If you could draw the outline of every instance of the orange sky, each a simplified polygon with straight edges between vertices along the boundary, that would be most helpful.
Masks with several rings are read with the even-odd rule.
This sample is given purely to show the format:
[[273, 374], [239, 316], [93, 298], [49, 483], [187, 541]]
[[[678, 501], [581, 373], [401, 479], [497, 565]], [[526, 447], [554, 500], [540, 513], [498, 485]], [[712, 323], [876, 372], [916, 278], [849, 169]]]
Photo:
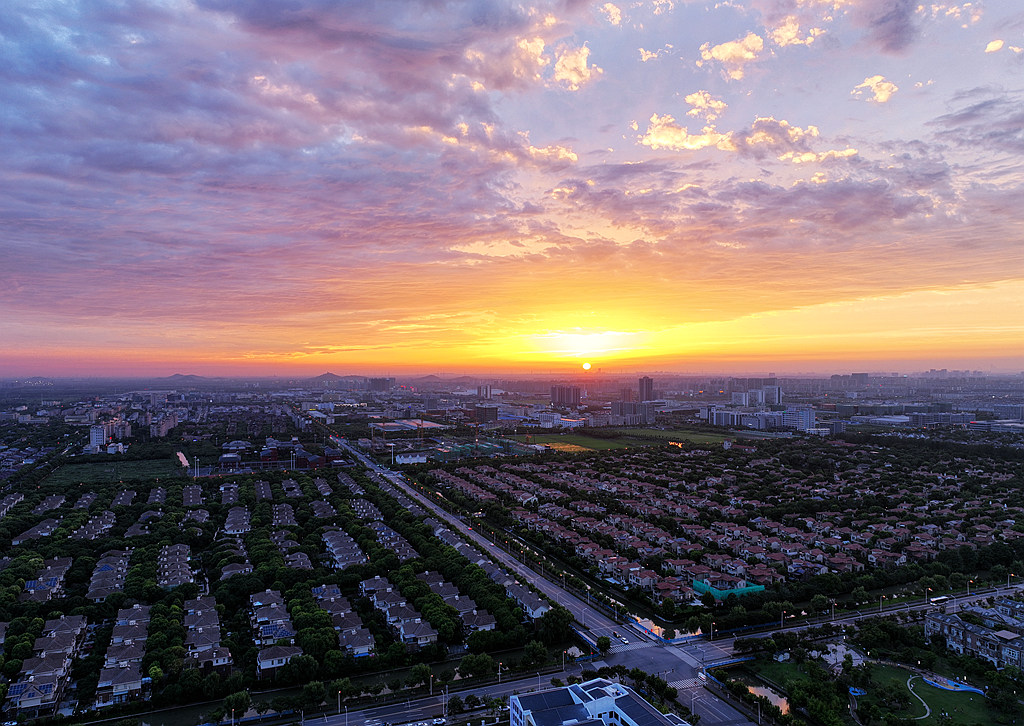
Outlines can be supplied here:
[[274, 3], [166, 4], [141, 0], [122, 16], [84, 0], [47, 6], [15, 2], [7, 40], [15, 57], [0, 88], [6, 130], [0, 142], [0, 376], [351, 373], [570, 370], [588, 360], [603, 370], [913, 370], [936, 367], [1024, 371], [1024, 164], [1020, 142], [1021, 74], [1020, 8], [1013, 1], [940, 6], [862, 0], [696, 3], [649, 0], [619, 2], [437, 3]]

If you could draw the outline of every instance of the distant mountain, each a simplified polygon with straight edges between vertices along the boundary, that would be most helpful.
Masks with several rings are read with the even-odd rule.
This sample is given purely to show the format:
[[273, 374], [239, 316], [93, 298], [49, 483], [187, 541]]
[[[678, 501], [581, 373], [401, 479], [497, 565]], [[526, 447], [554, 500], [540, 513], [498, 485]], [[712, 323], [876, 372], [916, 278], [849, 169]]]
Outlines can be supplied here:
[[442, 379], [435, 375], [429, 375], [412, 379], [413, 384], [434, 383], [441, 382]]
[[180, 383], [184, 383], [204, 381], [209, 379], [202, 376], [191, 374], [174, 374], [167, 377], [154, 379], [156, 380]]
[[312, 379], [312, 380], [317, 381], [336, 381], [343, 380], [344, 377], [334, 374], [330, 372], [326, 372], [322, 374]]

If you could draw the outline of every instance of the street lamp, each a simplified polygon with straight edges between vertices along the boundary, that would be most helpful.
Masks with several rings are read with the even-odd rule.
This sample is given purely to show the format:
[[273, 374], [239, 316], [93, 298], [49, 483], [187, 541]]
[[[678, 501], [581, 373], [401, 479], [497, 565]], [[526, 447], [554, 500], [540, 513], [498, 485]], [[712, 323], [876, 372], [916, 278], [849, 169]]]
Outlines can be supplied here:
[[881, 595], [879, 599], [879, 612], [883, 611], [882, 610], [882, 602], [884, 598], [885, 600], [886, 595]]
[[338, 703], [337, 711], [340, 716], [341, 710], [341, 692], [339, 689], [337, 692], [337, 705]]
[[967, 589], [967, 596], [970, 597], [970, 592], [971, 584], [973, 584], [973, 580], [968, 580]]
[[430, 678], [429, 689], [430, 687], [429, 693], [431, 697], [432, 695], [432, 688], [433, 684], [434, 676], [433, 674], [430, 674]]
[[565, 669], [565, 658], [566, 652], [564, 649], [562, 652], [562, 665], [561, 669], [564, 673]]
[[714, 630], [715, 622], [711, 622], [710, 635], [710, 641], [714, 642], [713, 641], [714, 635]]
[[502, 663], [500, 662], [499, 661], [498, 668], [498, 682], [500, 685], [501, 681]]
[[231, 722], [232, 726], [234, 726], [234, 716], [235, 710], [233, 707], [231, 710]]
[[780, 629], [784, 629], [784, 619], [786, 612], [787, 611], [783, 610], [780, 615]]

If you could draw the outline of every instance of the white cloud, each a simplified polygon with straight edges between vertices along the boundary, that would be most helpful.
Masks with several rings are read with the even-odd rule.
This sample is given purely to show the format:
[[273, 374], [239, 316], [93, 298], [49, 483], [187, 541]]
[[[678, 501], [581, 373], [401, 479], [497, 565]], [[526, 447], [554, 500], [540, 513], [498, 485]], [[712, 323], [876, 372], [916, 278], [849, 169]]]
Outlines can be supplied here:
[[673, 116], [667, 114], [662, 116], [655, 114], [651, 117], [647, 132], [639, 139], [642, 144], [656, 150], [661, 149], [676, 150], [697, 150], [709, 147], [715, 147], [725, 150], [735, 149], [728, 134], [722, 134], [709, 127], [705, 128], [701, 134], [691, 134], [686, 127], [678, 124]]
[[865, 78], [864, 82], [855, 87], [851, 94], [860, 98], [867, 91], [871, 93], [872, 97], [867, 100], [877, 103], [887, 103], [898, 90], [898, 86], [887, 80], [882, 75], [876, 75]]
[[580, 48], [564, 50], [555, 63], [554, 72], [554, 80], [563, 83], [568, 89], [573, 91], [577, 90], [603, 72], [601, 68], [595, 65], [588, 65], [590, 49], [585, 45]]
[[698, 61], [698, 66], [702, 66], [702, 62], [714, 60], [720, 62], [725, 67], [728, 77], [734, 80], [741, 80], [744, 76], [744, 65], [757, 59], [764, 48], [763, 38], [752, 32], [744, 38], [714, 46], [709, 43], [703, 44], [700, 49], [702, 61]]
[[622, 16], [620, 8], [611, 2], [606, 2], [600, 9], [610, 24], [618, 26], [622, 23]]
[[667, 44], [662, 48], [661, 48], [656, 51], [649, 51], [641, 47], [639, 50], [642, 62], [647, 62], [657, 58], [666, 53], [670, 52], [673, 48], [672, 44]]
[[697, 117], [703, 115], [706, 121], [710, 123], [719, 117], [726, 109], [727, 105], [724, 101], [714, 98], [707, 90], [700, 90], [685, 96], [685, 101], [693, 107], [687, 113], [687, 115]]
[[794, 15], [787, 15], [777, 26], [769, 30], [770, 39], [777, 45], [783, 47], [794, 45], [811, 45], [816, 37], [825, 33], [824, 29], [815, 27], [809, 28], [802, 36], [799, 19]]
[[985, 53], [992, 53], [997, 52], [1002, 49], [1004, 45], [1004, 41], [1000, 39], [996, 39], [989, 42], [985, 49]]

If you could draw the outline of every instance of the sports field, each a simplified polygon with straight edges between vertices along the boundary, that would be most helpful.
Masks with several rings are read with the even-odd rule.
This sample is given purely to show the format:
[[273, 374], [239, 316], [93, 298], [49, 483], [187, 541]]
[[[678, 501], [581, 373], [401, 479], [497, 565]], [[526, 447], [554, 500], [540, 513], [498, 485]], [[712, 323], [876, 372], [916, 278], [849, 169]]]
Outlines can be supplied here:
[[97, 483], [136, 480], [168, 479], [183, 476], [184, 470], [176, 459], [164, 459], [160, 460], [149, 460], [70, 464], [63, 465], [43, 481], [44, 485], [54, 485], [60, 487], [68, 487], [81, 483]]
[[[546, 445], [557, 451], [574, 452], [619, 449], [657, 445], [673, 442], [687, 442], [697, 444], [710, 444], [717, 445], [731, 437], [721, 434], [685, 431], [669, 431], [658, 429], [600, 429], [601, 436], [592, 436], [582, 432], [531, 434], [528, 438], [531, 443]], [[527, 435], [518, 435], [511, 438], [521, 442], [526, 441]]]

